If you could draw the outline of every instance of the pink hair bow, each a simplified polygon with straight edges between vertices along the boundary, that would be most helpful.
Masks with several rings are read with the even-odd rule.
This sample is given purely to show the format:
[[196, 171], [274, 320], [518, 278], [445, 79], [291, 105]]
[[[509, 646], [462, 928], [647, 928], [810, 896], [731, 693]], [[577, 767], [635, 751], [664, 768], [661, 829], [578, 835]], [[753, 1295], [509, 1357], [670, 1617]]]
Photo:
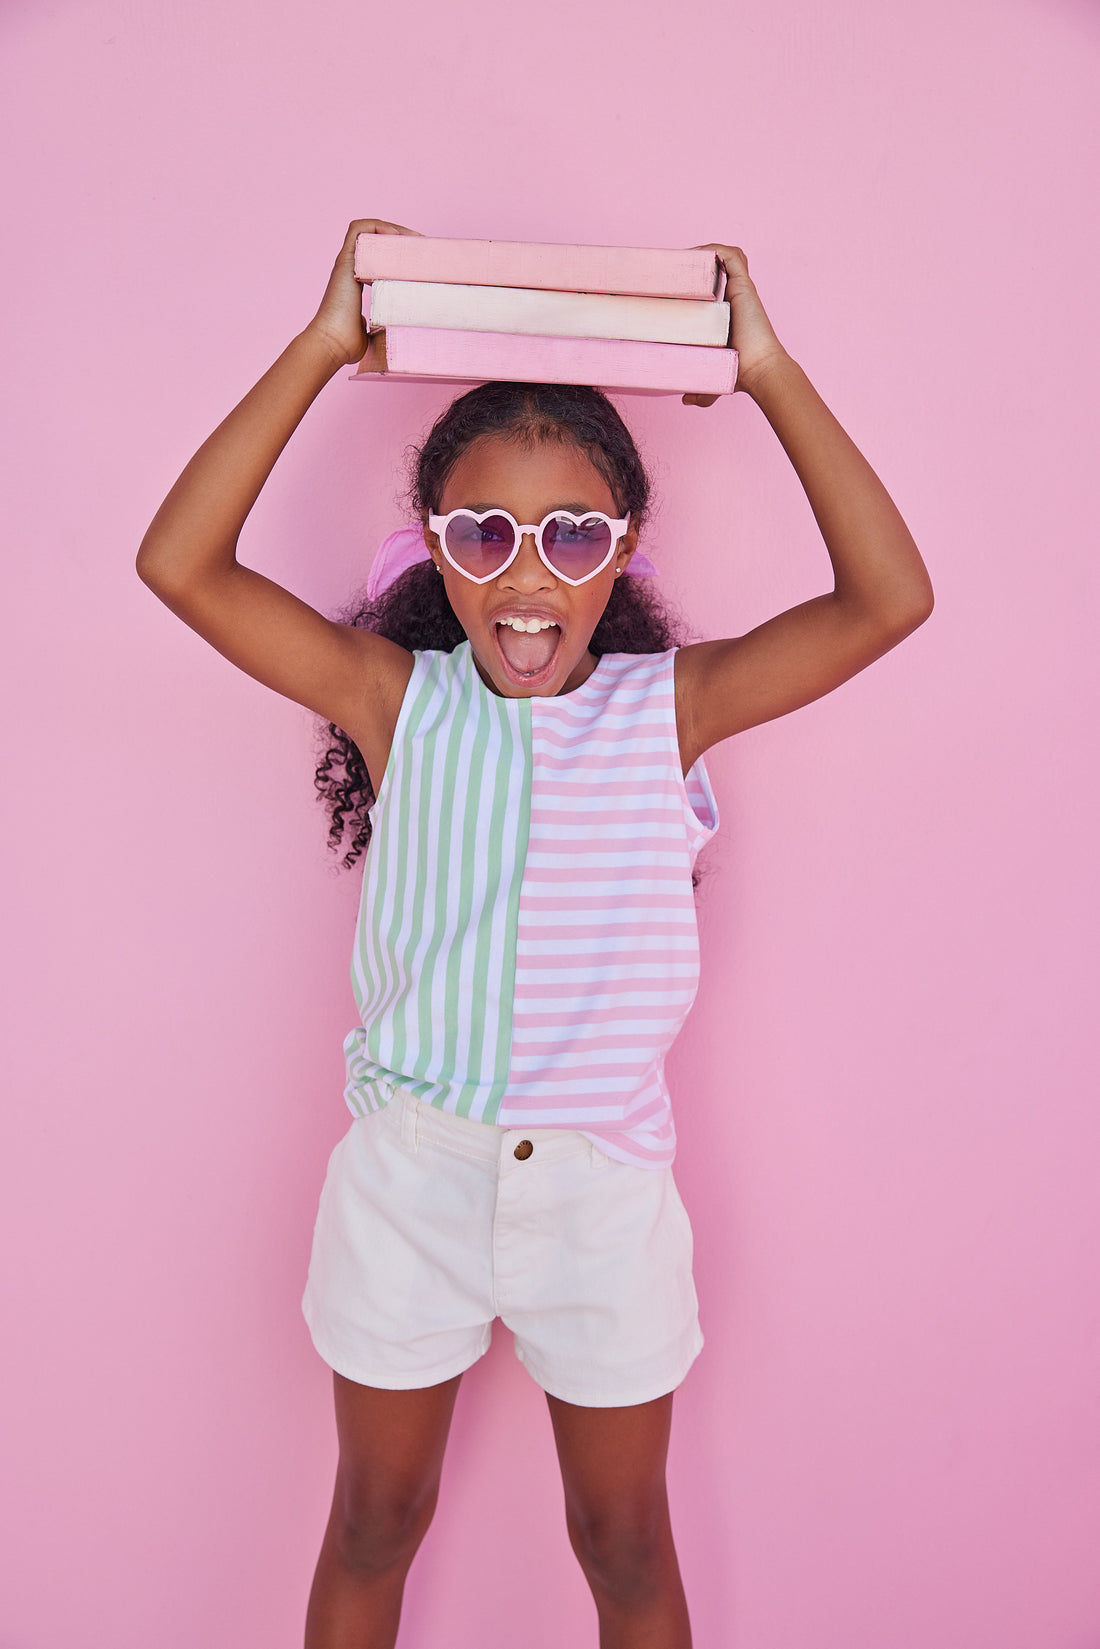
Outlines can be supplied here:
[[[421, 525], [412, 523], [398, 529], [387, 536], [379, 547], [369, 573], [366, 591], [368, 598], [373, 600], [392, 584], [398, 576], [415, 564], [429, 559]], [[658, 575], [658, 569], [648, 557], [636, 550], [626, 569], [628, 575], [649, 577]]]

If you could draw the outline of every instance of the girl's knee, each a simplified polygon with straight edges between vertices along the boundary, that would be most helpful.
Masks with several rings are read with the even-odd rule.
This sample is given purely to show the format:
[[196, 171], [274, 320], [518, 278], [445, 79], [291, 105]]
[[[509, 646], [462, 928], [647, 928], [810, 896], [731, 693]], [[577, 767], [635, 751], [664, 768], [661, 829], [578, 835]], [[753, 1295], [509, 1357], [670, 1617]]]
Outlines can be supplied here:
[[397, 1568], [408, 1568], [432, 1520], [438, 1495], [438, 1484], [418, 1489], [396, 1488], [385, 1490], [376, 1485], [345, 1484], [339, 1485], [333, 1509], [333, 1532], [336, 1550], [342, 1566], [351, 1573], [366, 1578]]
[[661, 1588], [672, 1547], [666, 1504], [619, 1507], [585, 1511], [573, 1510], [568, 1517], [569, 1535], [574, 1552], [593, 1590], [622, 1603], [635, 1603]]

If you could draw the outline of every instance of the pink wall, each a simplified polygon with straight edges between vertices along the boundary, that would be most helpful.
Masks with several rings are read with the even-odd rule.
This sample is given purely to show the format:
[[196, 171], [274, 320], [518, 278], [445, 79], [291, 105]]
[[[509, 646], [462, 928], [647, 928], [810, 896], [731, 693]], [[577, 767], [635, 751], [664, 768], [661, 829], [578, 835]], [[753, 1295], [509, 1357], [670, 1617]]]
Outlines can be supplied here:
[[[12, 937], [4, 994], [12, 1018], [0, 1161], [5, 1333], [1, 1649], [296, 1644], [334, 1460], [328, 1386], [297, 1309], [326, 1153], [343, 1128], [340, 1045], [352, 1013], [346, 970], [356, 886], [330, 869], [310, 786], [310, 720], [234, 672], [158, 607], [131, 572], [142, 529], [186, 456], [311, 313], [347, 220], [373, 211], [438, 233], [678, 244], [727, 237], [743, 243], [779, 329], [893, 489], [931, 564], [940, 606], [916, 639], [829, 700], [715, 754], [726, 829], [701, 895], [706, 982], [675, 1061], [682, 1139], [679, 1178], [695, 1220], [708, 1347], [680, 1399], [671, 1483], [698, 1644], [709, 1649], [1094, 1649], [1100, 1641], [1095, 999], [1097, 380], [1096, 94], [1100, 21], [1086, 0], [817, 1], [462, 6], [10, 0], [0, 24], [4, 153], [18, 162], [5, 209], [7, 636]], [[413, 1575], [403, 1649], [554, 1649], [595, 1640], [590, 1605], [566, 1545], [548, 1426], [539, 1394], [500, 1341], [463, 1389], [438, 1521]], [[663, 496], [650, 541], [699, 630], [734, 630], [823, 587], [823, 556], [798, 486], [754, 407], [740, 398], [703, 414], [666, 401], [629, 404]], [[393, 524], [401, 452], [442, 403], [430, 388], [354, 388], [337, 379], [309, 416], [257, 509], [243, 553], [324, 607], [342, 601]]]

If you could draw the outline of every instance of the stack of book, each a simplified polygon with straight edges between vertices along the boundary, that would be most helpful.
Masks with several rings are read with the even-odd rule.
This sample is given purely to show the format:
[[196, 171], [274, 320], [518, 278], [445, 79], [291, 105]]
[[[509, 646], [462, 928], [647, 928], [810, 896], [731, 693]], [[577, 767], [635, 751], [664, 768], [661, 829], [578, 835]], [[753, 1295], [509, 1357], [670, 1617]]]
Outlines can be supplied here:
[[722, 269], [713, 251], [580, 246], [361, 234], [356, 241], [355, 276], [363, 284], [363, 312], [371, 337], [355, 379], [437, 380], [464, 383], [494, 380], [589, 384], [616, 391], [721, 395], [733, 392], [738, 354], [728, 346], [729, 305], [717, 297]]

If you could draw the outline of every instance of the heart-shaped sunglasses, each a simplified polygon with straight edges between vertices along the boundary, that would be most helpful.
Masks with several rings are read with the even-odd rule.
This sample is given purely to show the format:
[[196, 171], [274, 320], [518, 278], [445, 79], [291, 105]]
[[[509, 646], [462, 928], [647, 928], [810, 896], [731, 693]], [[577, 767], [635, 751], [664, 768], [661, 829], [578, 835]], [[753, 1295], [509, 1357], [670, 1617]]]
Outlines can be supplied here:
[[548, 514], [540, 524], [520, 524], [507, 511], [496, 509], [480, 513], [460, 508], [445, 515], [429, 515], [428, 526], [438, 535], [445, 559], [462, 575], [480, 585], [498, 576], [516, 559], [524, 535], [532, 533], [540, 559], [555, 576], [572, 585], [580, 585], [597, 575], [609, 562], [629, 527], [629, 515], [618, 521], [598, 511], [577, 515], [563, 509]]

